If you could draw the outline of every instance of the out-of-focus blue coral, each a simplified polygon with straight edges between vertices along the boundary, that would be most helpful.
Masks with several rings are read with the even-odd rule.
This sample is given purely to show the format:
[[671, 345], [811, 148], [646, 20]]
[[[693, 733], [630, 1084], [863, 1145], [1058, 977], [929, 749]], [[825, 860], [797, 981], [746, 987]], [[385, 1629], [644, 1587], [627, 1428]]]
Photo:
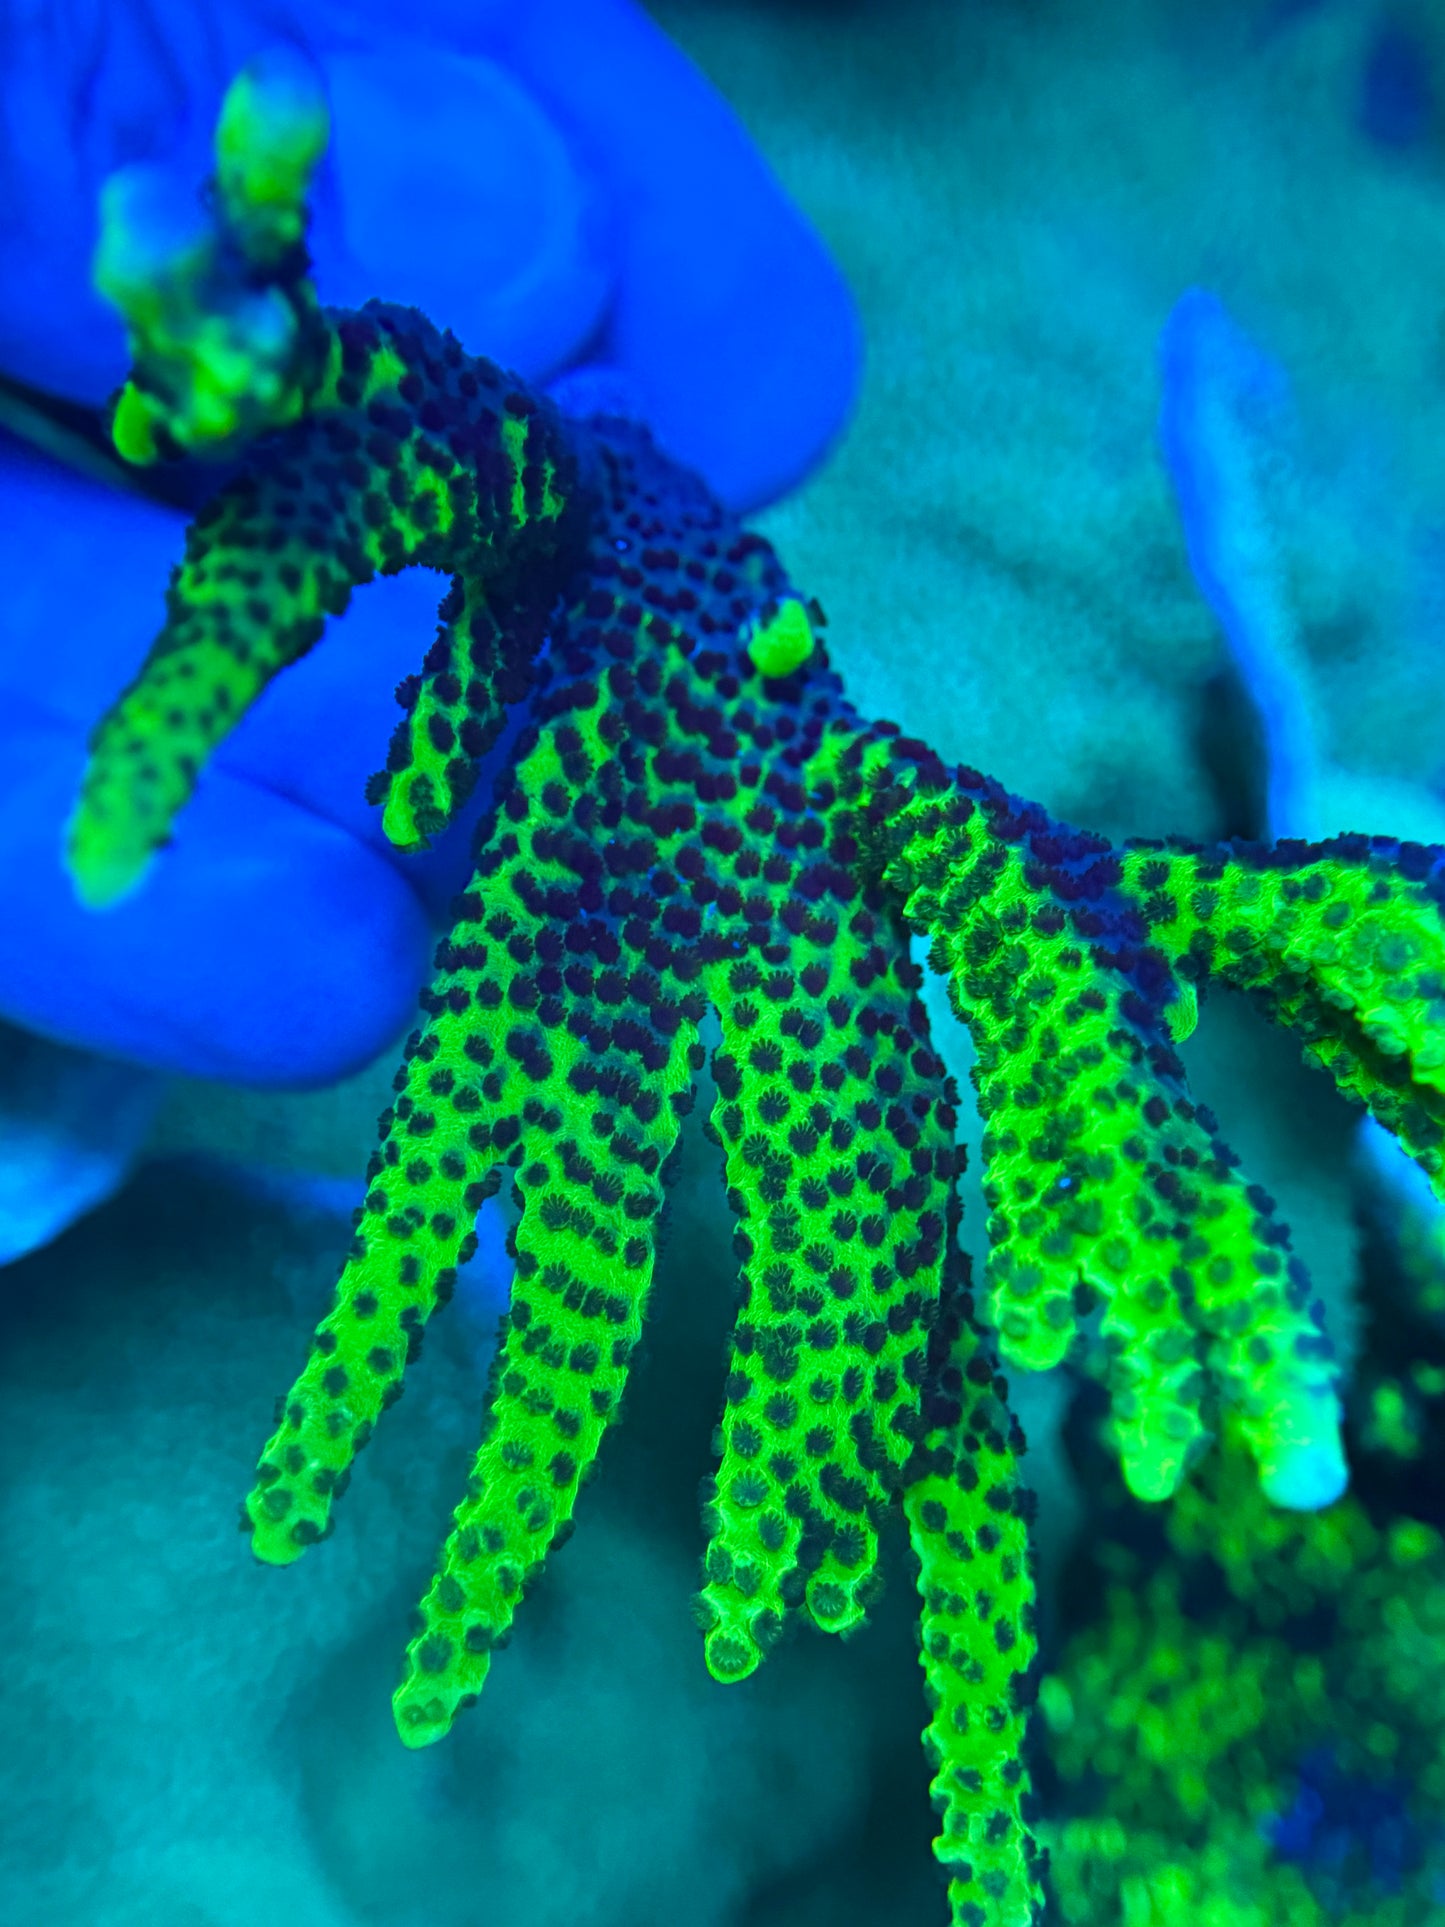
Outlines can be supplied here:
[[[1328, 836], [1354, 824], [1386, 820], [1425, 844], [1445, 841], [1445, 800], [1425, 786], [1350, 771], [1331, 758], [1329, 732], [1291, 596], [1279, 519], [1280, 471], [1300, 459], [1290, 384], [1284, 370], [1253, 341], [1215, 295], [1196, 287], [1179, 298], [1162, 332], [1160, 437], [1196, 579], [1220, 626], [1234, 670], [1258, 718], [1265, 766], [1266, 810], [1258, 832], [1272, 838]], [[1359, 1174], [1376, 1216], [1386, 1223], [1418, 1296], [1445, 1305], [1445, 1216], [1418, 1169], [1371, 1119], [1359, 1133]]]

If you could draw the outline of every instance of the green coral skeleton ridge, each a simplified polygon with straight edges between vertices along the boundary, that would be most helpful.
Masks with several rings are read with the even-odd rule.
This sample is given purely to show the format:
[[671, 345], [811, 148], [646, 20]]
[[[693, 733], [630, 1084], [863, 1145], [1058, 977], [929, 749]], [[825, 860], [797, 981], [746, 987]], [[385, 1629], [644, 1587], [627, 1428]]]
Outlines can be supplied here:
[[[306, 275], [303, 198], [320, 126], [306, 85], [286, 66], [250, 69], [226, 101], [208, 234], [147, 252], [145, 197], [110, 197], [101, 263], [154, 261], [154, 274], [101, 272], [129, 320], [134, 369], [115, 420], [120, 451], [162, 457], [220, 444], [241, 463], [193, 523], [150, 657], [97, 728], [68, 850], [79, 893], [98, 906], [137, 886], [221, 737], [371, 578], [420, 563], [451, 576], [438, 630], [370, 796], [399, 847], [423, 846], [452, 820], [510, 704], [525, 716], [402, 1064], [334, 1301], [264, 1452], [245, 1520], [262, 1559], [286, 1564], [331, 1530], [333, 1504], [473, 1244], [476, 1209], [510, 1175], [522, 1207], [511, 1243], [517, 1274], [493, 1369], [482, 1440], [394, 1699], [402, 1739], [427, 1744], [477, 1695], [524, 1592], [560, 1539], [621, 1395], [647, 1306], [666, 1177], [704, 1058], [700, 1027], [716, 1014], [715, 1109], [741, 1277], [698, 1613], [713, 1674], [745, 1677], [794, 1618], [846, 1634], [862, 1624], [877, 1585], [878, 1530], [901, 1509], [917, 1559], [938, 1853], [958, 1927], [1023, 1927], [1043, 1915], [1023, 1747], [1036, 1656], [1022, 1443], [957, 1242], [955, 1093], [931, 1044], [908, 939], [922, 935], [977, 1046], [990, 1224], [987, 1312], [1007, 1359], [1031, 1369], [1063, 1358], [1098, 1305], [1118, 1452], [1136, 1494], [1173, 1493], [1227, 1411], [1276, 1502], [1319, 1507], [1342, 1488], [1338, 1396], [1328, 1339], [1286, 1232], [1187, 1091], [1175, 1049], [1212, 979], [1248, 988], [1350, 1097], [1369, 1105], [1441, 1184], [1445, 1063], [1442, 853], [1360, 836], [1270, 850], [1158, 844], [1117, 851], [851, 709], [821, 641], [821, 614], [792, 591], [774, 555], [627, 421], [573, 421], [412, 311], [373, 302], [354, 314], [319, 308]], [[293, 319], [288, 350], [235, 322], [239, 285]], [[254, 383], [204, 351], [217, 308]]]

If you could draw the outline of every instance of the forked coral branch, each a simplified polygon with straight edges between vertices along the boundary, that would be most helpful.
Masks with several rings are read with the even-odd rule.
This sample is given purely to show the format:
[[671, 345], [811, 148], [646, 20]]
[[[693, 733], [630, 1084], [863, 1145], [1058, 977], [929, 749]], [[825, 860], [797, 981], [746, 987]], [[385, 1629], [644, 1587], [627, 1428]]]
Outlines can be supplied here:
[[[117, 442], [173, 453], [198, 409], [150, 315], [205, 304], [217, 260], [237, 260], [310, 331], [309, 369], [233, 452], [242, 463], [193, 526], [152, 654], [97, 731], [69, 849], [78, 889], [98, 904], [137, 884], [220, 739], [370, 577], [421, 563], [451, 575], [438, 641], [400, 694], [407, 714], [372, 792], [394, 843], [414, 848], [445, 827], [510, 703], [524, 714], [396, 1086], [335, 1298], [265, 1449], [246, 1518], [261, 1558], [285, 1564], [331, 1530], [333, 1505], [472, 1244], [476, 1210], [509, 1174], [520, 1198], [512, 1297], [492, 1373], [482, 1442], [395, 1699], [403, 1739], [431, 1742], [478, 1693], [525, 1589], [561, 1536], [623, 1391], [647, 1304], [666, 1177], [716, 1019], [715, 1108], [741, 1276], [698, 1610], [712, 1673], [731, 1681], [753, 1670], [791, 1615], [848, 1634], [876, 1592], [878, 1531], [896, 1503], [918, 1556], [940, 1856], [960, 1927], [1036, 1922], [1043, 1906], [1022, 1749], [1035, 1646], [1022, 1444], [956, 1242], [955, 1093], [929, 1038], [909, 936], [922, 933], [977, 1044], [990, 1217], [989, 1315], [1009, 1360], [1033, 1368], [1064, 1357], [1081, 1313], [1102, 1302], [1119, 1450], [1136, 1492], [1163, 1497], [1206, 1445], [1214, 1406], [1233, 1406], [1273, 1499], [1306, 1508], [1334, 1498], [1344, 1479], [1330, 1348], [1285, 1231], [1188, 1093], [1174, 1046], [1215, 977], [1250, 988], [1348, 1094], [1365, 1102], [1440, 1176], [1440, 854], [1360, 839], [1269, 852], [1162, 845], [1116, 851], [855, 713], [826, 657], [820, 612], [795, 592], [774, 555], [627, 421], [572, 421], [410, 309], [317, 307], [299, 238], [278, 251], [248, 213], [251, 181], [299, 206], [306, 169], [268, 166], [268, 141], [303, 154], [316, 107], [292, 73], [246, 75], [248, 167], [223, 148], [213, 236], [169, 274], [167, 303], [128, 302], [136, 368], [117, 417]], [[145, 258], [145, 238], [108, 232], [102, 257]], [[143, 200], [113, 195], [107, 215], [123, 226]]]

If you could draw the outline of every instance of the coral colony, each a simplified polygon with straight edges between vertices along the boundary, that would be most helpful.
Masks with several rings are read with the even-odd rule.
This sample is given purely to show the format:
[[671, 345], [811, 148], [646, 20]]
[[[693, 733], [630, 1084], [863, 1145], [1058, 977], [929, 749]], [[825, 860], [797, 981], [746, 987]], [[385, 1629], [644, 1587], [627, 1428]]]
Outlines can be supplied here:
[[[396, 846], [420, 849], [452, 820], [511, 706], [521, 716], [383, 1126], [335, 1298], [262, 1455], [246, 1518], [261, 1559], [285, 1564], [325, 1535], [353, 1465], [474, 1244], [475, 1212], [508, 1176], [516, 1188], [515, 1273], [479, 1449], [394, 1699], [402, 1739], [430, 1743], [478, 1693], [527, 1586], [566, 1533], [641, 1332], [666, 1181], [715, 1021], [713, 1136], [722, 1151], [740, 1278], [697, 1612], [717, 1679], [748, 1675], [792, 1618], [849, 1633], [868, 1612], [885, 1514], [902, 1510], [918, 1565], [929, 1750], [953, 1920], [971, 1927], [1040, 1919], [1043, 1867], [1029, 1827], [1022, 1745], [1035, 1665], [1027, 1496], [999, 1364], [1050, 1366], [1097, 1312], [1115, 1453], [1136, 1496], [1172, 1495], [1224, 1424], [1263, 1499], [1304, 1512], [1334, 1502], [1346, 1482], [1333, 1355], [1287, 1233], [1187, 1090], [1176, 1051], [1210, 982], [1243, 987], [1440, 1182], [1445, 1060], [1441, 852], [1360, 835], [1273, 847], [1108, 846], [852, 709], [822, 645], [822, 613], [791, 586], [776, 557], [627, 420], [572, 420], [411, 309], [319, 307], [305, 257], [305, 189], [328, 136], [324, 103], [298, 61], [275, 54], [249, 67], [225, 97], [206, 207], [144, 170], [109, 183], [96, 277], [127, 318], [135, 367], [113, 415], [116, 448], [137, 464], [202, 453], [235, 465], [191, 527], [151, 655], [97, 728], [68, 847], [77, 890], [97, 907], [141, 884], [218, 741], [368, 580], [418, 565], [450, 577], [435, 642], [399, 692], [405, 715], [370, 793]], [[931, 1043], [908, 942], [922, 936], [976, 1045], [991, 1253], [981, 1306], [956, 1243], [955, 1092]]]

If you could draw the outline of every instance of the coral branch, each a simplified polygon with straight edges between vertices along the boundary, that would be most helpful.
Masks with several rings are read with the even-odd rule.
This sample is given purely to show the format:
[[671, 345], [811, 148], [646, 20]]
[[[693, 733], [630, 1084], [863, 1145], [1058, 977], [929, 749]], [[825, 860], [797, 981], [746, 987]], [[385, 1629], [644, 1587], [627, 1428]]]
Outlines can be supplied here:
[[1176, 978], [1148, 935], [1164, 905], [1152, 875], [1098, 838], [1071, 831], [971, 770], [947, 771], [930, 752], [883, 726], [862, 739], [838, 733], [813, 765], [816, 778], [847, 813], [861, 865], [898, 894], [975, 1039], [990, 1221], [990, 1309], [1007, 1359], [1037, 1369], [1063, 1358], [1082, 1314], [1101, 1296], [1117, 1439], [1128, 1484], [1141, 1498], [1167, 1497], [1208, 1438], [1201, 1402], [1210, 1383], [1239, 1411], [1269, 1495], [1284, 1505], [1326, 1504], [1344, 1485], [1337, 1390], [1320, 1310], [1265, 1193], [1243, 1181], [1208, 1112], [1189, 1099], [1173, 1039], [1194, 1019], [1193, 978]]
[[327, 317], [328, 364], [310, 413], [291, 430], [283, 452], [264, 443], [194, 521], [167, 596], [167, 620], [139, 674], [100, 723], [70, 838], [70, 864], [84, 899], [99, 907], [133, 890], [193, 788], [198, 769], [276, 675], [320, 640], [326, 617], [344, 614], [354, 588], [412, 565], [434, 568], [455, 576], [441, 631], [419, 677], [404, 686], [409, 714], [369, 795], [386, 803], [385, 829], [399, 847], [418, 848], [445, 825], [472, 787], [476, 762], [497, 735], [503, 706], [524, 694], [556, 588], [556, 556], [570, 538], [565, 506], [574, 468], [554, 412], [411, 311], [373, 303], [356, 315]]
[[1006, 1403], [1006, 1386], [988, 1349], [971, 1341], [973, 1304], [957, 1286], [948, 1291], [931, 1338], [922, 1448], [911, 1466], [902, 1502], [919, 1568], [921, 1654], [932, 1717], [923, 1741], [934, 1772], [930, 1796], [944, 1819], [934, 1853], [950, 1875], [951, 1917], [962, 1927], [984, 1920], [992, 1927], [1028, 1927], [1037, 1920], [1042, 1866], [1024, 1813], [1031, 1789], [1023, 1765], [1026, 1718], [1034, 1696], [1035, 1630], [1030, 1542], [1031, 1497], [1019, 1489], [1016, 1470], [1024, 1443]]
[[1150, 943], [1182, 971], [1212, 976], [1249, 992], [1276, 1021], [1301, 1034], [1308, 1062], [1327, 1070], [1344, 1095], [1367, 1107], [1402, 1143], [1429, 1177], [1437, 1195], [1445, 1195], [1445, 1002], [1445, 851], [1381, 837], [1345, 836], [1318, 843], [1286, 841], [1272, 847], [1236, 846], [1212, 853], [1180, 845], [1134, 845], [1124, 859], [1124, 884], [1144, 910]]

